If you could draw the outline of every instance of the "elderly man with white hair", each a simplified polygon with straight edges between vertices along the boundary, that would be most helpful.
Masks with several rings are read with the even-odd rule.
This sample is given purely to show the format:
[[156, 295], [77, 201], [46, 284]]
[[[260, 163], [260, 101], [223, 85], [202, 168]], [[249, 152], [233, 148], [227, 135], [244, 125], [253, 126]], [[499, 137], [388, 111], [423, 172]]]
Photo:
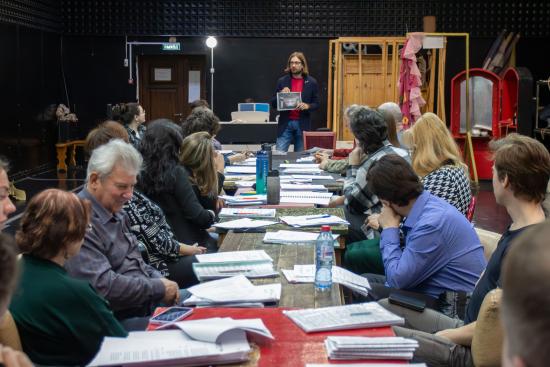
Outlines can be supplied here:
[[[132, 322], [125, 324], [123, 320], [150, 315], [157, 305], [171, 305], [179, 303], [180, 299], [189, 295], [187, 291], [179, 289], [177, 283], [164, 278], [159, 271], [144, 263], [137, 245], [137, 238], [130, 232], [129, 220], [122, 208], [125, 203], [131, 199], [138, 174], [142, 164], [142, 157], [135, 148], [121, 140], [113, 140], [108, 143], [95, 149], [88, 164], [86, 185], [78, 196], [92, 203], [92, 225], [86, 236], [80, 253], [67, 261], [65, 266], [70, 275], [89, 281], [98, 292], [108, 300], [116, 316], [128, 329], [133, 329], [136, 324]], [[138, 328], [144, 327], [140, 320]]]

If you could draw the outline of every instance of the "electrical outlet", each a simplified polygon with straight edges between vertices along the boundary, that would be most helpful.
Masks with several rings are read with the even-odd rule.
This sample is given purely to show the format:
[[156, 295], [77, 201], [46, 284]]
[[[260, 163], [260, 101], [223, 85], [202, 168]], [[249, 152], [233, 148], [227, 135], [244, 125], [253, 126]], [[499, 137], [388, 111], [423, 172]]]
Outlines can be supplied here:
[[128, 67], [129, 65], [129, 61], [126, 57], [124, 60], [124, 67]]

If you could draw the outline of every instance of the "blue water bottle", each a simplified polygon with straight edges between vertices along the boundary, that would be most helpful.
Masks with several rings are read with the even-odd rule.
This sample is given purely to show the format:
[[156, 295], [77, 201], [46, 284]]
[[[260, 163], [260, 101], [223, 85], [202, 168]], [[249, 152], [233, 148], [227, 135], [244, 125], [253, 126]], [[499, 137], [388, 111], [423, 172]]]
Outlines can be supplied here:
[[269, 169], [269, 163], [267, 151], [261, 150], [257, 152], [256, 159], [256, 194], [266, 194], [267, 190], [267, 177]]
[[332, 235], [330, 226], [326, 225], [322, 225], [320, 233], [316, 241], [316, 257], [315, 280], [315, 289], [322, 292], [331, 290], [332, 285], [332, 267], [334, 259], [334, 240]]

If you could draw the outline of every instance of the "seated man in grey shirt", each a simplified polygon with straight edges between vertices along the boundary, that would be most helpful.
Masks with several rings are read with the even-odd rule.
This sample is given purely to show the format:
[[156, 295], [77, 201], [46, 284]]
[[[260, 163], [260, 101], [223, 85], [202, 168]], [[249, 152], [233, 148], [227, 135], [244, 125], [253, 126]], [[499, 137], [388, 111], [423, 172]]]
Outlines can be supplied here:
[[138, 241], [130, 230], [128, 217], [122, 209], [123, 205], [132, 197], [137, 175], [141, 169], [142, 158], [135, 148], [121, 140], [114, 140], [94, 150], [88, 164], [86, 186], [77, 196], [91, 201], [92, 213], [91, 227], [86, 235], [80, 252], [66, 262], [65, 267], [71, 276], [88, 280], [97, 291], [109, 301], [110, 305], [119, 320], [150, 315], [156, 306], [178, 304], [183, 294], [189, 294], [184, 290], [180, 291], [177, 283], [162, 277], [159, 271], [144, 263], [137, 245]]

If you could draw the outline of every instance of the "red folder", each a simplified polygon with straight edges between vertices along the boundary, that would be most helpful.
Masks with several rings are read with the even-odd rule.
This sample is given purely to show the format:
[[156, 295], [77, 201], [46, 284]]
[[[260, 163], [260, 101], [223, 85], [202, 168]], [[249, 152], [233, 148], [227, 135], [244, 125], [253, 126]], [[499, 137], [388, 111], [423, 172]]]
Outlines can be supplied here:
[[[304, 367], [306, 363], [329, 363], [333, 364], [354, 363], [407, 363], [401, 360], [366, 360], [344, 361], [329, 361], [325, 349], [324, 342], [327, 336], [368, 336], [375, 337], [395, 335], [390, 327], [335, 331], [311, 333], [307, 334], [282, 313], [285, 308], [195, 308], [194, 313], [185, 320], [192, 320], [216, 317], [231, 317], [235, 319], [261, 318], [276, 340], [264, 345], [260, 345], [260, 357], [257, 366], [266, 367], [284, 366], [289, 367]], [[151, 324], [148, 330], [155, 329]]]

